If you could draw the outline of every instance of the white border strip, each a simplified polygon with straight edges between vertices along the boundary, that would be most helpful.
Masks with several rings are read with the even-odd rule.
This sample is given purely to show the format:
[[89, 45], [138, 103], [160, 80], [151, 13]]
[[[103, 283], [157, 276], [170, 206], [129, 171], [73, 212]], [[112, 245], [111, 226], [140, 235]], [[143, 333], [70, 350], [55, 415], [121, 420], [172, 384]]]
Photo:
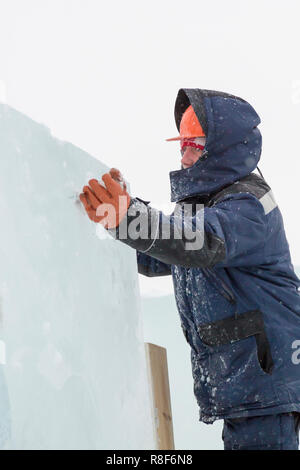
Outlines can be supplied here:
[[277, 207], [277, 204], [274, 197], [272, 190], [271, 190], [267, 193], [261, 198], [259, 200], [263, 207], [265, 212], [265, 215], [269, 214], [271, 211]]

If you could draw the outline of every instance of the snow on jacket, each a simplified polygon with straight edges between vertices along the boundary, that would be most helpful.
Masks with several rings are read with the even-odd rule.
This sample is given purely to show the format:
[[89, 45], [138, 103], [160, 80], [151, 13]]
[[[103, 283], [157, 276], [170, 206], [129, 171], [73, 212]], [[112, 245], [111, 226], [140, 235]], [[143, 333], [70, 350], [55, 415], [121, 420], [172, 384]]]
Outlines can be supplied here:
[[[195, 394], [200, 410], [200, 420], [209, 423], [221, 418], [272, 414], [300, 410], [300, 364], [296, 349], [300, 343], [300, 282], [293, 269], [281, 214], [270, 188], [264, 179], [253, 172], [260, 158], [262, 138], [258, 127], [261, 120], [251, 105], [242, 99], [222, 92], [196, 89], [180, 89], [176, 100], [175, 117], [178, 129], [183, 112], [191, 103], [206, 135], [206, 145], [202, 156], [192, 167], [170, 172], [171, 200], [177, 204], [174, 213], [167, 216], [140, 199], [133, 198], [126, 218], [113, 235], [116, 239], [124, 228], [128, 229], [138, 213], [145, 220], [157, 223], [152, 238], [123, 237], [121, 241], [137, 250], [138, 272], [148, 276], [172, 275], [176, 300], [185, 337], [190, 345]], [[187, 250], [187, 238], [174, 236], [179, 223], [199, 230], [202, 240], [201, 247]], [[192, 204], [193, 212], [178, 222], [178, 214], [187, 202]], [[171, 225], [171, 239], [163, 239], [164, 228]]]

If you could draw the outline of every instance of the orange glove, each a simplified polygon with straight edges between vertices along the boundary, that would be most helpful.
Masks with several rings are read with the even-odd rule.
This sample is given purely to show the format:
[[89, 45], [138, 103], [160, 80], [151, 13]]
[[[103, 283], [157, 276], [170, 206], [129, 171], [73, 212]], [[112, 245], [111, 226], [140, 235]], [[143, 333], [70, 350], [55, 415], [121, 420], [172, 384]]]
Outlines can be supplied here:
[[96, 223], [100, 223], [107, 229], [112, 229], [118, 227], [120, 223], [126, 214], [131, 200], [127, 190], [126, 185], [119, 170], [112, 168], [109, 173], [103, 175], [102, 179], [106, 187], [102, 186], [96, 179], [89, 180], [89, 186], [84, 186], [83, 191], [80, 195], [80, 199], [83, 204], [90, 219]]

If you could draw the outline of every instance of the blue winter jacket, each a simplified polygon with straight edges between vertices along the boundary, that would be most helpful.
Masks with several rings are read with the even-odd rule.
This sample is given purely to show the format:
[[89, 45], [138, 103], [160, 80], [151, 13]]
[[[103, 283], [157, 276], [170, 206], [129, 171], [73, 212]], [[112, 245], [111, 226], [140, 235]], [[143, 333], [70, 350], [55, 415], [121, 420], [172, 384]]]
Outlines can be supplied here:
[[[209, 423], [221, 418], [251, 416], [296, 411], [300, 412], [300, 301], [299, 290], [300, 282], [293, 269], [281, 214], [270, 188], [264, 179], [253, 172], [260, 160], [262, 139], [258, 127], [261, 120], [251, 105], [242, 99], [222, 92], [196, 89], [181, 89], [176, 100], [175, 117], [178, 129], [183, 113], [191, 103], [206, 134], [206, 145], [202, 156], [192, 167], [170, 172], [172, 202], [176, 202], [176, 210], [169, 217], [137, 198], [133, 198], [126, 218], [113, 235], [137, 250], [138, 271], [148, 276], [172, 275], [177, 305], [185, 337], [190, 345], [195, 394], [200, 410], [200, 420]], [[129, 235], [129, 227], [136, 219], [136, 213], [153, 228], [150, 238]], [[191, 249], [187, 248], [188, 238], [176, 236], [176, 230], [188, 226], [200, 236], [201, 246]], [[192, 206], [192, 212], [178, 219], [186, 202]], [[162, 234], [167, 226], [171, 227], [170, 237], [166, 239]], [[128, 231], [126, 238], [118, 236], [125, 227]]]

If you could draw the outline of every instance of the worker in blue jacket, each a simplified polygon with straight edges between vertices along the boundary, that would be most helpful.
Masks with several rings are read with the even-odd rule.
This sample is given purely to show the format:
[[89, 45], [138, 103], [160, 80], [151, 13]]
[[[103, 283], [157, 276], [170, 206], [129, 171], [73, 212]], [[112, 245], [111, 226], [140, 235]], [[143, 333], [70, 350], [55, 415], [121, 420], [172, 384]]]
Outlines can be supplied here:
[[174, 213], [168, 216], [138, 198], [130, 197], [118, 171], [114, 170], [102, 177], [105, 186], [94, 179], [85, 187], [80, 197], [91, 220], [101, 224], [118, 240], [137, 250], [138, 272], [147, 276], [172, 275], [177, 305], [184, 334], [190, 346], [195, 395], [200, 408], [200, 420], [208, 424], [220, 419], [224, 420], [223, 437], [225, 449], [298, 449], [298, 437], [300, 422], [300, 282], [294, 271], [281, 214], [271, 189], [261, 174], [254, 173], [261, 156], [262, 140], [258, 127], [260, 119], [253, 107], [243, 99], [223, 92], [199, 89], [180, 89], [175, 106], [175, 118], [179, 136], [173, 139], [180, 142], [182, 157], [180, 170], [170, 172], [171, 200], [176, 203]]

